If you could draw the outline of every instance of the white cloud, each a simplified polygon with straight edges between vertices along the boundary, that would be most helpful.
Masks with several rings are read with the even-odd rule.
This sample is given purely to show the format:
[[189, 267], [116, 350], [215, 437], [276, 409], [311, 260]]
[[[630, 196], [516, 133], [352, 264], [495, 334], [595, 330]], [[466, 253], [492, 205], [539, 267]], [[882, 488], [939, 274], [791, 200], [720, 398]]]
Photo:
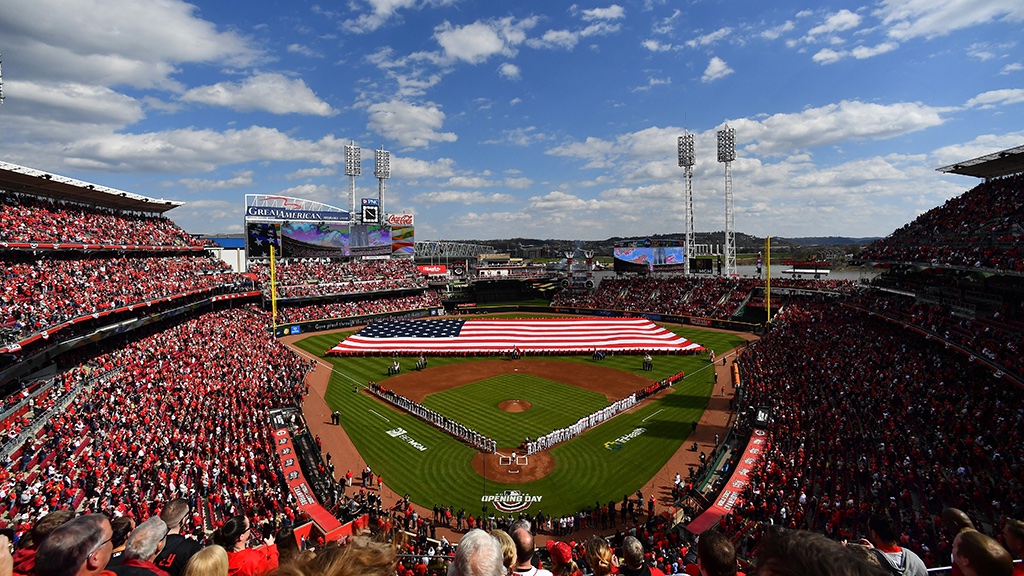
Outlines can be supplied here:
[[307, 168], [296, 170], [284, 176], [287, 180], [291, 180], [309, 178], [318, 178], [336, 175], [337, 170], [333, 168], [324, 167], [322, 168]]
[[537, 126], [526, 126], [526, 127], [504, 130], [500, 139], [493, 139], [484, 141], [485, 144], [506, 144], [525, 147], [538, 142], [547, 141], [551, 140], [551, 136], [538, 130]]
[[478, 191], [439, 191], [435, 192], [429, 192], [416, 195], [413, 199], [418, 202], [429, 205], [448, 203], [453, 203], [469, 205], [483, 203], [509, 203], [517, 200], [513, 195], [499, 193], [485, 194]]
[[535, 210], [543, 212], [558, 212], [567, 213], [582, 210], [595, 210], [601, 208], [602, 204], [600, 200], [592, 199], [587, 200], [574, 195], [565, 193], [560, 191], [552, 191], [543, 196], [530, 197], [529, 206], [530, 210]]
[[17, 112], [16, 116], [28, 115], [38, 121], [65, 124], [83, 124], [91, 127], [102, 126], [116, 128], [137, 122], [145, 116], [138, 101], [105, 87], [87, 84], [69, 83], [57, 84], [15, 80], [9, 80], [6, 84], [8, 98], [6, 102], [7, 122], [12, 118], [11, 113]]
[[296, 43], [292, 43], [287, 46], [287, 52], [294, 54], [298, 54], [313, 58], [322, 58], [323, 55], [307, 46]]
[[889, 104], [887, 105], [844, 100], [836, 104], [807, 109], [795, 114], [777, 114], [758, 120], [745, 119], [729, 122], [737, 130], [737, 142], [751, 142], [747, 146], [753, 152], [760, 154], [790, 154], [794, 151], [851, 141], [887, 139], [941, 125], [946, 121], [944, 114], [954, 109], [933, 107], [914, 102]]
[[445, 178], [453, 175], [455, 162], [450, 158], [442, 158], [432, 161], [421, 160], [402, 156], [391, 155], [392, 178], [416, 179], [421, 178]]
[[600, 36], [612, 34], [618, 32], [621, 28], [621, 24], [602, 21], [599, 21], [587, 26], [580, 31], [579, 35], [582, 37]]
[[652, 52], [665, 52], [677, 49], [679, 48], [669, 43], [664, 43], [655, 39], [647, 39], [640, 44], [646, 49]]
[[178, 89], [178, 81], [174, 77], [180, 64], [198, 63], [246, 66], [263, 57], [262, 53], [250, 45], [247, 39], [238, 33], [218, 31], [214, 24], [197, 17], [198, 8], [192, 4], [171, 0], [159, 2], [135, 2], [128, 0], [115, 0], [78, 5], [58, 0], [36, 0], [26, 3], [5, 3], [0, 31], [6, 46], [17, 46], [17, 56], [24, 79], [42, 83], [49, 82], [118, 85], [142, 88]]
[[178, 181], [188, 189], [192, 191], [204, 191], [233, 189], [252, 185], [254, 172], [251, 169], [237, 173], [233, 178], [218, 180], [187, 178]]
[[994, 108], [998, 105], [1003, 105], [1018, 104], [1024, 102], [1024, 89], [1001, 89], [982, 93], [968, 100], [964, 105], [969, 108], [977, 107], [984, 108]]
[[872, 47], [864, 46], [858, 46], [851, 50], [850, 53], [855, 59], [866, 59], [890, 52], [896, 49], [899, 45], [894, 42], [884, 42]]
[[520, 69], [517, 65], [510, 63], [502, 63], [498, 69], [499, 75], [503, 78], [511, 80], [519, 80], [521, 77], [521, 73]]
[[391, 100], [370, 105], [367, 110], [369, 117], [367, 128], [376, 133], [405, 147], [425, 147], [434, 142], [455, 142], [458, 136], [451, 132], [439, 132], [444, 123], [445, 115], [437, 104], [427, 103], [421, 106], [400, 100]]
[[646, 85], [639, 86], [632, 89], [632, 92], [637, 92], [648, 91], [655, 87], [665, 85], [671, 85], [672, 81], [670, 77], [662, 78], [655, 78], [651, 77]]
[[728, 27], [724, 27], [710, 33], [699, 36], [686, 42], [686, 45], [691, 48], [698, 48], [708, 46], [716, 43], [726, 38], [732, 34], [732, 28]]
[[265, 160], [314, 162], [327, 165], [342, 161], [344, 143], [329, 136], [316, 141], [294, 139], [276, 129], [255, 126], [246, 129], [221, 131], [191, 128], [139, 134], [111, 134], [89, 137], [67, 144], [62, 152], [68, 165], [94, 170], [152, 172], [209, 172], [223, 165]]
[[[407, 9], [416, 6], [418, 0], [363, 0], [370, 8], [369, 12], [365, 13], [354, 19], [346, 20], [343, 25], [347, 30], [356, 33], [372, 32], [382, 26], [402, 9]], [[353, 9], [359, 6], [353, 3]]]
[[787, 21], [782, 24], [774, 27], [763, 30], [759, 35], [761, 37], [767, 40], [776, 40], [784, 34], [795, 29], [795, 24], [791, 21]]
[[674, 31], [675, 23], [683, 13], [680, 9], [675, 9], [672, 14], [673, 15], [664, 18], [655, 23], [652, 27], [652, 33], [664, 35]]
[[188, 102], [195, 102], [225, 107], [240, 111], [262, 110], [276, 114], [307, 114], [321, 116], [332, 116], [338, 113], [329, 104], [318, 98], [302, 79], [291, 79], [281, 74], [273, 73], [262, 73], [245, 79], [240, 83], [226, 82], [194, 88], [183, 94], [181, 100]]
[[621, 5], [614, 4], [606, 8], [596, 8], [581, 11], [581, 18], [585, 21], [604, 21], [621, 19], [625, 17], [625, 10]]
[[526, 41], [527, 45], [536, 49], [548, 49], [559, 48], [571, 51], [579, 42], [579, 33], [566, 30], [548, 30], [539, 38], [531, 38]]
[[733, 73], [735, 71], [729, 67], [726, 62], [718, 57], [712, 57], [702, 76], [702, 82], [708, 83], [720, 79]]
[[893, 51], [900, 46], [894, 42], [884, 42], [874, 46], [858, 46], [850, 50], [836, 50], [829, 48], [824, 48], [820, 50], [812, 56], [812, 60], [817, 63], [826, 65], [835, 63], [845, 58], [850, 57], [861, 60], [870, 58]]
[[846, 52], [841, 52], [828, 48], [823, 48], [812, 56], [812, 60], [820, 64], [831, 64], [839, 61], [844, 58]]
[[472, 64], [482, 63], [496, 54], [514, 56], [518, 45], [525, 41], [527, 31], [536, 25], [536, 17], [516, 21], [512, 16], [486, 22], [479, 21], [463, 26], [453, 26], [448, 20], [435, 28], [434, 37], [443, 50], [445, 59], [449, 61], [462, 61]]
[[1000, 75], [1007, 75], [1015, 72], [1019, 72], [1024, 69], [1024, 65], [1020, 63], [1011, 63], [1005, 65], [999, 72]]
[[814, 41], [818, 36], [825, 35], [829, 35], [855, 28], [860, 25], [863, 17], [847, 9], [843, 9], [828, 16], [823, 23], [810, 29], [805, 37], [805, 41]]
[[1024, 4], [1016, 0], [953, 0], [938, 2], [931, 0], [883, 0], [881, 7], [876, 10], [875, 14], [888, 29], [888, 35], [898, 40], [907, 40], [920, 37], [928, 39], [946, 35], [954, 31], [994, 21], [1017, 22], [1024, 21]]

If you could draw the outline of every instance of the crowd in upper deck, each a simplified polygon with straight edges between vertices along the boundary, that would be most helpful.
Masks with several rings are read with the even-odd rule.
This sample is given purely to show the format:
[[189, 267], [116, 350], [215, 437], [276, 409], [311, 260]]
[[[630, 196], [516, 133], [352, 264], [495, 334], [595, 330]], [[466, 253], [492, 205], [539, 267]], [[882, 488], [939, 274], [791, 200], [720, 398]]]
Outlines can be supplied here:
[[939, 266], [954, 266], [1024, 272], [1024, 182], [1024, 174], [989, 180], [925, 213], [888, 236], [869, 245], [858, 257], [868, 261], [906, 262], [921, 263]]

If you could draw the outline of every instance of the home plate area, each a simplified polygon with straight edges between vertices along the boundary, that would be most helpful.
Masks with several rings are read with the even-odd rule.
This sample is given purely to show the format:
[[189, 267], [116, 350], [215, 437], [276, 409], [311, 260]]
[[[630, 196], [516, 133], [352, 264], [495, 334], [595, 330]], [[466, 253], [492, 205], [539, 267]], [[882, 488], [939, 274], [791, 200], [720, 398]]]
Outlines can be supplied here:
[[529, 465], [529, 460], [528, 456], [519, 454], [513, 452], [508, 455], [497, 452], [499, 462], [499, 466], [507, 466], [508, 468], [507, 472], [510, 474], [517, 474], [521, 472], [521, 467]]

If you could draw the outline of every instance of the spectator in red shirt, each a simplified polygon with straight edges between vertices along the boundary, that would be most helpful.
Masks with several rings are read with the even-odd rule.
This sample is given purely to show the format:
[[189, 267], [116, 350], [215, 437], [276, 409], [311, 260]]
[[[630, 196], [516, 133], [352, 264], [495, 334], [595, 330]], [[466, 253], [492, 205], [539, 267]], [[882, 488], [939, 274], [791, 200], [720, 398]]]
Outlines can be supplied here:
[[271, 536], [264, 540], [265, 545], [259, 548], [246, 548], [251, 536], [251, 525], [248, 518], [241, 516], [231, 517], [220, 529], [214, 531], [213, 542], [224, 547], [228, 554], [229, 564], [228, 575], [233, 576], [260, 576], [277, 567], [279, 554], [274, 542], [275, 537]]

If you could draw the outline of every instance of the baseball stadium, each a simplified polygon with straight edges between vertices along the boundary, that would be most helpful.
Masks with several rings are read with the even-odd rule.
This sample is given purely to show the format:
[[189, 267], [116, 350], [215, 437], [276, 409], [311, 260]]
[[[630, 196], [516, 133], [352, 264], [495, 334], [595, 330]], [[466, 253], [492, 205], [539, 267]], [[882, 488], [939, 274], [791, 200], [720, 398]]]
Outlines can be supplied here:
[[440, 574], [460, 537], [475, 528], [507, 530], [516, 521], [529, 520], [540, 542], [564, 540], [582, 561], [584, 539], [643, 534], [649, 562], [667, 573], [679, 572], [696, 537], [710, 529], [724, 535], [743, 562], [778, 528], [806, 531], [838, 542], [885, 536], [873, 519], [884, 513], [899, 545], [913, 550], [937, 573], [948, 573], [952, 535], [940, 519], [962, 518], [982, 532], [1014, 534], [1024, 513], [1020, 413], [1024, 400], [1021, 352], [1024, 335], [1024, 149], [1015, 148], [941, 168], [982, 179], [977, 186], [863, 248], [852, 260], [872, 273], [869, 279], [830, 278], [827, 261], [777, 263], [774, 277], [769, 239], [754, 271], [736, 269], [735, 244], [725, 243], [718, 271], [696, 253], [693, 239], [631, 239], [615, 245], [613, 270], [600, 270], [593, 250], [568, 251], [561, 267], [534, 265], [483, 244], [416, 241], [412, 215], [380, 214], [373, 198], [363, 200], [360, 212], [287, 196], [247, 196], [241, 246], [189, 235], [166, 216], [180, 205], [12, 164], [0, 164], [0, 242], [5, 268], [0, 382], [3, 386], [3, 467], [0, 521], [15, 534], [28, 534], [39, 519], [61, 509], [144, 520], [177, 498], [189, 504], [180, 524], [201, 541], [242, 516], [266, 536], [286, 529], [300, 548], [323, 548], [365, 533], [403, 531], [411, 563]]

